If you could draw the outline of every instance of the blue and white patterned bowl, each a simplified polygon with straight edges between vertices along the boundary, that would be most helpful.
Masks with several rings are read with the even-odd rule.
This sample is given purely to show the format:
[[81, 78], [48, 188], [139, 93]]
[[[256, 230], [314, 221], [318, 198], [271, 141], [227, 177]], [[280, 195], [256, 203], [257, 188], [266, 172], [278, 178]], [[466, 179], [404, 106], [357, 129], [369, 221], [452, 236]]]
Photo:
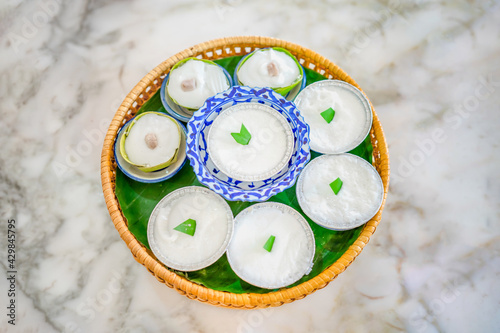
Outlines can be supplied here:
[[[187, 125], [188, 133], [186, 152], [195, 173], [200, 182], [230, 201], [264, 201], [277, 194], [293, 186], [300, 172], [310, 159], [309, 136], [309, 127], [294, 104], [269, 88], [254, 88], [243, 86], [233, 86], [233, 87], [206, 100], [205, 104], [198, 110], [194, 114]], [[215, 118], [224, 110], [236, 104], [253, 102], [270, 106], [286, 118], [292, 130], [294, 137], [294, 147], [292, 156], [285, 168], [267, 180], [245, 182], [228, 177], [215, 166], [210, 157], [207, 150], [207, 139], [210, 128]]]
[[[168, 113], [173, 117], [183, 122], [188, 122], [193, 115], [194, 111], [176, 104], [170, 97], [167, 92], [166, 88], [168, 81], [170, 72], [164, 79], [160, 91], [161, 102]], [[230, 87], [233, 86], [233, 81], [231, 76], [226, 69], [219, 65], [218, 65], [223, 71], [228, 81]]]

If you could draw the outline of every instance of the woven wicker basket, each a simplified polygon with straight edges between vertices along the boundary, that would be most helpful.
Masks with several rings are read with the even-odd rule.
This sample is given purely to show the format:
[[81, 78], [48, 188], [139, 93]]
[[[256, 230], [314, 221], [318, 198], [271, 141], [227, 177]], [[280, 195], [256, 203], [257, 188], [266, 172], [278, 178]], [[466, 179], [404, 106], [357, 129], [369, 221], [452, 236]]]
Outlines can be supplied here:
[[382, 127], [374, 110], [373, 113], [373, 125], [370, 133], [373, 146], [373, 162], [382, 179], [384, 186], [384, 200], [379, 211], [363, 228], [359, 236], [344, 254], [333, 264], [317, 276], [297, 286], [265, 294], [256, 294], [252, 293], [238, 294], [213, 290], [194, 283], [166, 269], [134, 236], [130, 231], [115, 194], [115, 179], [116, 165], [113, 155], [113, 145], [119, 129], [128, 120], [135, 115], [138, 110], [161, 86], [163, 79], [173, 65], [184, 58], [201, 56], [206, 59], [217, 59], [225, 57], [246, 54], [258, 48], [278, 46], [289, 50], [300, 62], [303, 66], [311, 69], [331, 79], [343, 80], [359, 88], [356, 82], [335, 64], [318, 54], [302, 46], [273, 38], [252, 36], [250, 37], [236, 37], [224, 38], [202, 43], [185, 50], [171, 57], [149, 72], [129, 93], [117, 111], [106, 134], [101, 157], [101, 175], [104, 197], [112, 220], [121, 237], [128, 246], [136, 260], [143, 265], [161, 282], [189, 298], [215, 305], [224, 307], [249, 309], [279, 306], [302, 298], [324, 287], [346, 269], [360, 253], [371, 237], [380, 221], [388, 189], [390, 168], [388, 151]]

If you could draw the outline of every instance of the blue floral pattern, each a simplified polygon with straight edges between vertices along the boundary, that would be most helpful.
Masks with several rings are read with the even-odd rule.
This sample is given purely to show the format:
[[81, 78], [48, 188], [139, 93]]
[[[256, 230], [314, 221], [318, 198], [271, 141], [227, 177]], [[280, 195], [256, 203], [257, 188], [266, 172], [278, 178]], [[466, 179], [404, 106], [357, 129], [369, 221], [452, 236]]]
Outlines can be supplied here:
[[[186, 151], [192, 167], [199, 181], [229, 201], [264, 201], [294, 185], [299, 174], [310, 159], [309, 136], [309, 127], [294, 104], [269, 88], [252, 88], [244, 86], [233, 86], [233, 87], [208, 99], [202, 107], [194, 113], [187, 125], [188, 133]], [[293, 154], [286, 167], [277, 174], [266, 180], [249, 182], [237, 180], [229, 177], [215, 167], [207, 151], [207, 134], [215, 118], [224, 110], [235, 104], [255, 102], [270, 106], [284, 116], [290, 124], [295, 140]]]

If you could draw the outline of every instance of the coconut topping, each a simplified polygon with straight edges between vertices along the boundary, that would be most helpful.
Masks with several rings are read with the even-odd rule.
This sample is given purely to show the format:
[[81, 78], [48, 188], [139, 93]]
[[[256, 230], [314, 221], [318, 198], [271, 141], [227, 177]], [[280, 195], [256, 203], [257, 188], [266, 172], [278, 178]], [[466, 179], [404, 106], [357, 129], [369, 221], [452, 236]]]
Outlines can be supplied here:
[[274, 77], [278, 76], [279, 74], [279, 68], [275, 62], [271, 62], [267, 64], [267, 69], [269, 76]]
[[152, 150], [154, 150], [158, 145], [158, 140], [156, 134], [152, 133], [148, 133], [145, 137], [146, 146]]
[[182, 91], [186, 92], [191, 91], [192, 91], [197, 87], [197, 83], [195, 78], [190, 78], [192, 79], [187, 79], [183, 81], [182, 80], [181, 87]]

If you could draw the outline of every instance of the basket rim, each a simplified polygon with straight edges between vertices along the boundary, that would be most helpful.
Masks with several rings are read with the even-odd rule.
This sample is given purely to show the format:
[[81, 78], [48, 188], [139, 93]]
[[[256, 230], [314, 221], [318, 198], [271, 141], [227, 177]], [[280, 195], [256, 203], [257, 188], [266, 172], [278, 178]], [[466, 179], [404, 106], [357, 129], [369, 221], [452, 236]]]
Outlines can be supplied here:
[[314, 278], [295, 286], [263, 294], [251, 293], [238, 294], [214, 290], [190, 281], [166, 268], [135, 237], [130, 231], [115, 194], [115, 174], [116, 167], [114, 163], [113, 146], [118, 131], [126, 120], [133, 115], [133, 108], [137, 109], [159, 89], [165, 76], [175, 63], [187, 57], [202, 57], [210, 60], [249, 53], [256, 48], [269, 47], [283, 47], [296, 56], [304, 67], [308, 63], [308, 67], [328, 78], [343, 80], [355, 86], [365, 94], [356, 82], [334, 63], [317, 53], [300, 45], [271, 37], [253, 36], [238, 36], [221, 38], [197, 44], [174, 55], [161, 63], [142, 78], [139, 82], [127, 95], [113, 117], [105, 137], [101, 157], [101, 179], [104, 198], [111, 218], [115, 227], [137, 261], [143, 265], [161, 282], [192, 299], [218, 306], [245, 309], [263, 308], [278, 306], [298, 300], [326, 286], [349, 266], [365, 247], [380, 222], [388, 191], [390, 170], [388, 149], [383, 130], [371, 101], [367, 98], [372, 109], [373, 121], [370, 136], [374, 147], [373, 156], [374, 165], [381, 176], [384, 187], [384, 194], [381, 207], [375, 216], [365, 224], [360, 234], [351, 246], [330, 266]]

